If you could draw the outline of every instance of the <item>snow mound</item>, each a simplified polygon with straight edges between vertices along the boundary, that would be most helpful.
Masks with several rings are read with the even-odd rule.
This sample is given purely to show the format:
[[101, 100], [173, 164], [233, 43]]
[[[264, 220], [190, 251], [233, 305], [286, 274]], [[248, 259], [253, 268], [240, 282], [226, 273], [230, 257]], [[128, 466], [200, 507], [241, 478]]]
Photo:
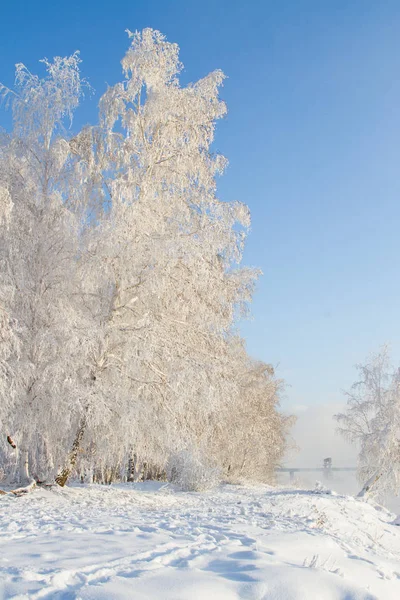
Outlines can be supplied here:
[[380, 507], [375, 507], [349, 497], [332, 494], [327, 490], [302, 490], [256, 486], [222, 486], [215, 491], [201, 494], [180, 492], [165, 484], [148, 483], [111, 486], [86, 486], [47, 490], [39, 489], [23, 497], [1, 496], [0, 501], [0, 599], [44, 599], [225, 600], [398, 600], [400, 596], [400, 527], [395, 526], [394, 515]]

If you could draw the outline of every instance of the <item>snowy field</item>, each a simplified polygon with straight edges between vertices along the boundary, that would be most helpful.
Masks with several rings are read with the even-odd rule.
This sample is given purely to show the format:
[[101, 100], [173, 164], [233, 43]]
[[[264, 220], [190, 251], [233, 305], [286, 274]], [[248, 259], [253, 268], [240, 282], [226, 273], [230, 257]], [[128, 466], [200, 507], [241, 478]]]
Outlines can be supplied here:
[[393, 524], [394, 515], [381, 508], [375, 508], [350, 497], [289, 488], [222, 486], [216, 491], [203, 494], [176, 492], [169, 485], [150, 483], [114, 486], [86, 486], [49, 490], [39, 489], [22, 497], [2, 496], [0, 502], [0, 598], [104, 599], [214, 600], [290, 600], [398, 600], [400, 596], [400, 528]]

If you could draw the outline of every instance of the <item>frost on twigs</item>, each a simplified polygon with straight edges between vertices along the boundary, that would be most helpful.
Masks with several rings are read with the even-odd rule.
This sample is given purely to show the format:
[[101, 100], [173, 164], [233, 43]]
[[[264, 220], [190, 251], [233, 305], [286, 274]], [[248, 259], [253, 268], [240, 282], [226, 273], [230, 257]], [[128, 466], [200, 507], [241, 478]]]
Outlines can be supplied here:
[[8, 226], [11, 216], [13, 204], [12, 201], [11, 196], [8, 190], [0, 185], [0, 226]]

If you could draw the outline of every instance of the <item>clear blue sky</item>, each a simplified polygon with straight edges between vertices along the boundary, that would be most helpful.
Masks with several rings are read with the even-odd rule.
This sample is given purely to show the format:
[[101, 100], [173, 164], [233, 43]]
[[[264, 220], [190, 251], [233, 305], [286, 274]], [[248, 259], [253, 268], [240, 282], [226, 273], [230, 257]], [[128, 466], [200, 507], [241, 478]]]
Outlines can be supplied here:
[[230, 113], [218, 126], [217, 147], [230, 159], [230, 166], [219, 187], [222, 198], [243, 200], [251, 207], [253, 223], [244, 262], [264, 269], [253, 304], [253, 321], [242, 326], [250, 353], [276, 365], [289, 384], [287, 403], [314, 404], [340, 400], [340, 390], [353, 381], [353, 364], [387, 340], [400, 355], [400, 281], [399, 277], [400, 231], [400, 1], [338, 0], [329, 3], [318, 0], [197, 1], [189, 0], [99, 0], [63, 1], [1, 0], [0, 81], [11, 85], [15, 62], [23, 62], [32, 70], [38, 69], [37, 59], [81, 51], [82, 70], [98, 93], [84, 103], [76, 122], [94, 121], [99, 94], [121, 77], [119, 62], [129, 44], [124, 29], [157, 28], [180, 45], [184, 82], [192, 81], [219, 67], [229, 76], [222, 93]]

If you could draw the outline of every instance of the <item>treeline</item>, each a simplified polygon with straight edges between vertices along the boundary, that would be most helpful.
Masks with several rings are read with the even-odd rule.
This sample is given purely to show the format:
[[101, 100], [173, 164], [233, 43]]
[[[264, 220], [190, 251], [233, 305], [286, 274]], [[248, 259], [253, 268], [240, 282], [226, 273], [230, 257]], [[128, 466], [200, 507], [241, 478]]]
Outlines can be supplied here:
[[[146, 477], [167, 477], [193, 489], [224, 477], [269, 480], [283, 453], [289, 420], [277, 410], [281, 385], [270, 366], [251, 360], [234, 326], [246, 314], [259, 271], [239, 266], [246, 233], [250, 223], [248, 209], [244, 204], [223, 202], [216, 196], [216, 176], [223, 172], [227, 160], [211, 152], [215, 123], [227, 110], [217, 94], [225, 76], [219, 70], [186, 87], [180, 87], [178, 47], [150, 28], [131, 35], [131, 45], [122, 62], [125, 80], [107, 90], [100, 101], [98, 123], [72, 135], [68, 127], [88, 85], [81, 75], [79, 54], [44, 62], [47, 74], [41, 79], [22, 65], [17, 65], [15, 91], [2, 86], [3, 105], [13, 112], [13, 128], [0, 136], [0, 432], [0, 460], [4, 477], [11, 479], [32, 477], [64, 483], [72, 476], [102, 481]], [[7, 435], [15, 442], [16, 450], [7, 441]]]

